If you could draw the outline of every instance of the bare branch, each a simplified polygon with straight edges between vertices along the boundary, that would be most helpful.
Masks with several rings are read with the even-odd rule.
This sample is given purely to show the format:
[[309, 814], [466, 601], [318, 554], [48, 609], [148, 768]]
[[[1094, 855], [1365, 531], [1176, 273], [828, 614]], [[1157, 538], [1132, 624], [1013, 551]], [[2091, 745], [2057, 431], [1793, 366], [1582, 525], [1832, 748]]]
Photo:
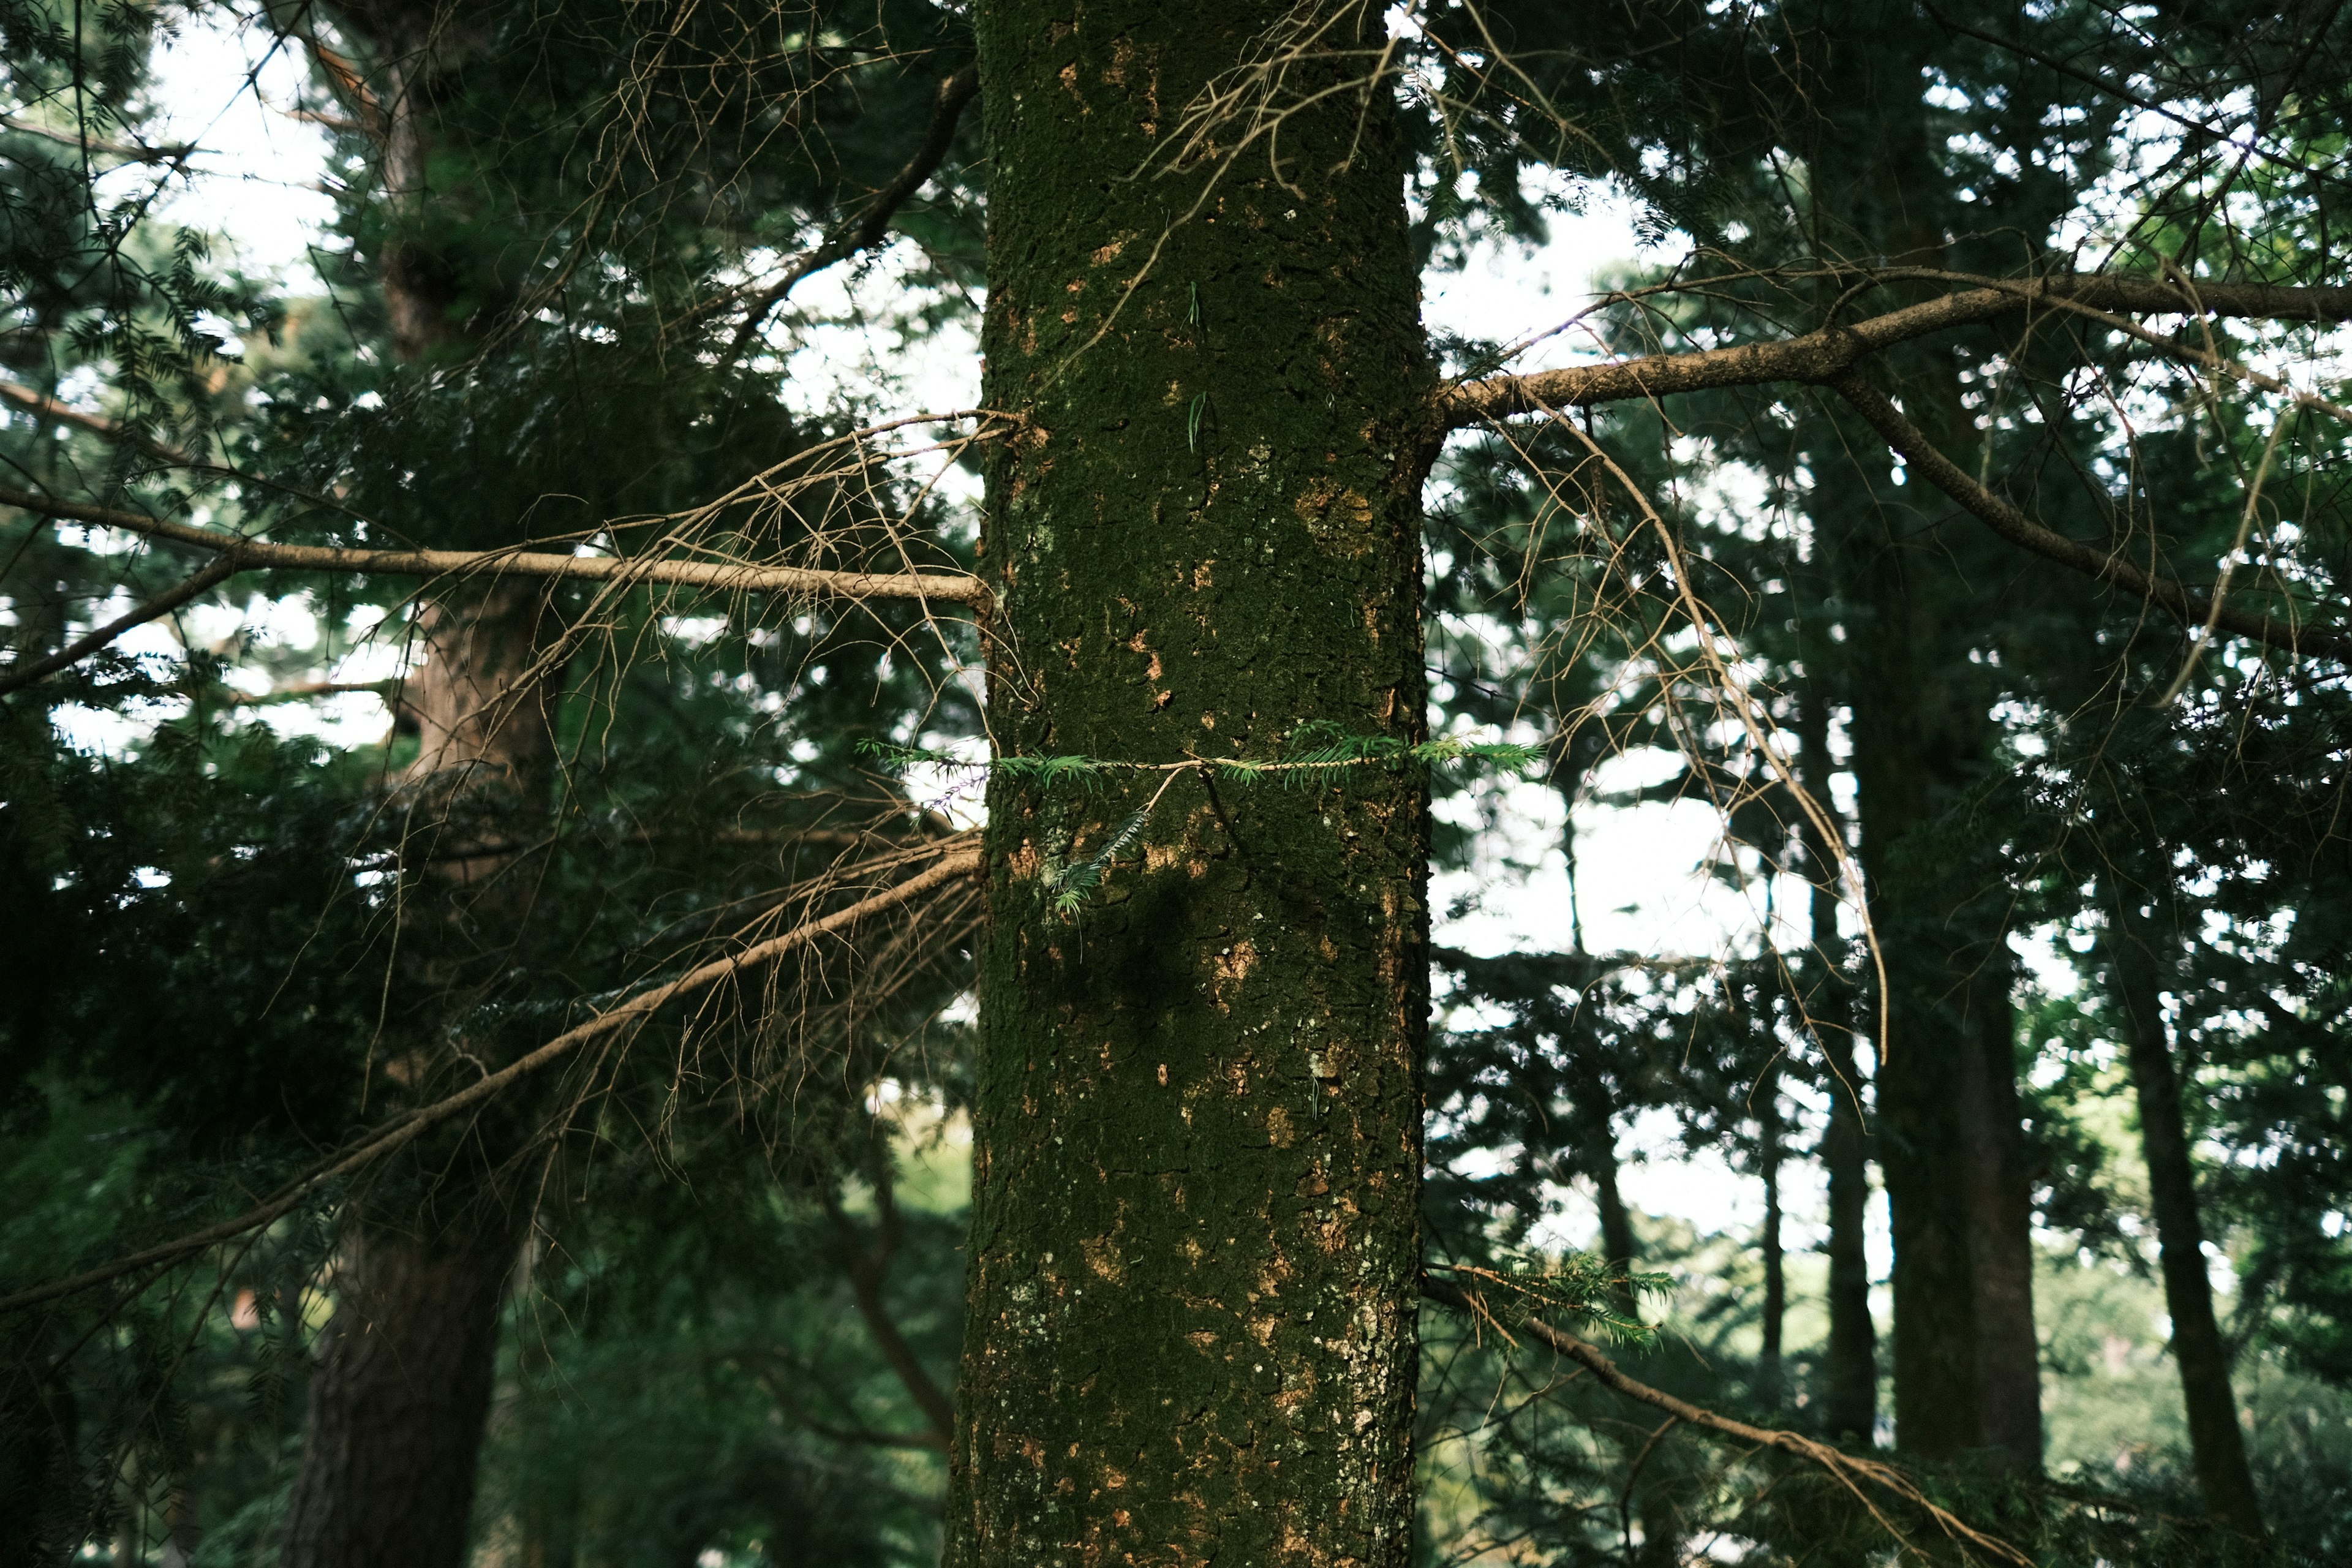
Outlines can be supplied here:
[[840, 1204], [837, 1194], [827, 1188], [823, 1205], [837, 1232], [854, 1299], [869, 1332], [904, 1389], [923, 1413], [934, 1447], [945, 1452], [950, 1446], [953, 1428], [952, 1403], [924, 1366], [889, 1313], [881, 1289], [900, 1237], [900, 1224], [887, 1165], [875, 1175], [874, 1189], [881, 1222], [878, 1238], [870, 1247]]
[[1829, 380], [1828, 385], [1853, 407], [1915, 470], [2006, 540], [2033, 552], [2148, 599], [2191, 628], [2211, 625], [2292, 653], [2318, 654], [2342, 660], [2352, 658], [2352, 637], [2323, 627], [2303, 626], [2231, 607], [2106, 551], [2069, 539], [2040, 524], [1983, 486], [1947, 458], [1876, 387], [1851, 370]]
[[932, 119], [921, 145], [891, 182], [882, 189], [854, 221], [793, 262], [779, 279], [755, 297], [732, 342], [732, 351], [739, 353], [798, 283], [811, 275], [882, 242], [898, 210], [929, 181], [950, 147], [963, 110], [980, 90], [977, 66], [966, 66], [940, 82]]
[[431, 1128], [484, 1103], [517, 1082], [590, 1043], [642, 1022], [666, 1005], [776, 961], [790, 952], [980, 870], [981, 850], [961, 837], [940, 847], [949, 851], [929, 868], [891, 888], [644, 992], [591, 1018], [453, 1095], [389, 1121], [338, 1154], [320, 1163], [262, 1203], [240, 1215], [73, 1276], [0, 1297], [0, 1314], [38, 1305], [143, 1270], [166, 1268], [288, 1215], [327, 1184], [396, 1152]]
[[235, 561], [223, 557], [167, 591], [50, 655], [22, 666], [0, 669], [0, 696], [20, 689], [74, 664], [112, 643], [121, 634], [164, 616], [226, 579], [236, 570]]
[[700, 588], [730, 593], [758, 593], [859, 599], [905, 599], [957, 604], [985, 612], [993, 597], [982, 579], [959, 574], [920, 573], [877, 574], [719, 563], [581, 556], [514, 551], [374, 550], [283, 544], [251, 539], [112, 508], [57, 499], [0, 485], [0, 503], [53, 518], [110, 527], [221, 553], [236, 572], [273, 569], [436, 578], [468, 574]]
[[1831, 326], [1794, 339], [1486, 379], [1455, 386], [1442, 394], [1437, 412], [1444, 429], [1465, 428], [1486, 421], [1553, 409], [1663, 396], [1676, 393], [1783, 382], [1825, 384], [1870, 355], [1898, 344], [2023, 311], [2079, 307], [2125, 314], [2207, 314], [2246, 319], [2337, 322], [2352, 320], [2352, 288], [2298, 289], [2261, 284], [2197, 284], [2193, 294], [2168, 281], [2131, 278], [2065, 275], [1969, 289], [1843, 326]]

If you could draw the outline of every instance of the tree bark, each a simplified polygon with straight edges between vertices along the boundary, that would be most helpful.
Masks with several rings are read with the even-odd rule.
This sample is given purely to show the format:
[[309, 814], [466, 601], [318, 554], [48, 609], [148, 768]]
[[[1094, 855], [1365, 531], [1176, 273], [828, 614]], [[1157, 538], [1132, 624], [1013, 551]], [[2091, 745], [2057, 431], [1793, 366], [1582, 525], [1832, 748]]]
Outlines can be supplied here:
[[[1422, 1058], [1426, 1024], [1426, 784], [1416, 769], [1371, 764], [1291, 788], [1200, 774], [1119, 773], [1095, 789], [999, 767], [991, 777], [968, 1318], [958, 1400], [946, 1562], [957, 1568], [1087, 1562], [1402, 1564], [1411, 1548]], [[1182, 117], [1218, 74], [1278, 53], [1281, 13], [1255, 5], [993, 0], [976, 13], [992, 178], [985, 401], [1019, 421], [991, 458], [984, 549], [1003, 592], [990, 647], [992, 734], [1000, 758], [1069, 754], [1161, 764], [1204, 753], [1273, 760], [1313, 724], [1409, 742], [1423, 726], [1419, 467], [1430, 386], [1386, 85], [1352, 82], [1381, 40], [1331, 37], [1277, 79], [1225, 76], [1241, 114], [1288, 110], [1275, 139], [1210, 126], [1171, 169]], [[1097, 853], [1155, 796], [1148, 824], [1072, 912], [1058, 872]]]
[[2137, 893], [2110, 890], [2116, 923], [2105, 942], [2110, 987], [2123, 1018], [2128, 1063], [2137, 1107], [2175, 1361], [2180, 1374], [2194, 1468], [2208, 1512], [2215, 1519], [2258, 1539], [2263, 1532], [2260, 1503], [2247, 1460], [2229, 1373], [2230, 1354], [2218, 1327], [2179, 1084], [2160, 1004], [2167, 943], [2158, 923], [2140, 908]]
[[347, 1236], [337, 1282], [337, 1302], [311, 1375], [301, 1468], [290, 1500], [281, 1563], [288, 1568], [455, 1568], [466, 1561], [477, 1458], [491, 1394], [501, 1295], [515, 1254], [507, 1227], [477, 1220], [438, 1236], [358, 1224]]

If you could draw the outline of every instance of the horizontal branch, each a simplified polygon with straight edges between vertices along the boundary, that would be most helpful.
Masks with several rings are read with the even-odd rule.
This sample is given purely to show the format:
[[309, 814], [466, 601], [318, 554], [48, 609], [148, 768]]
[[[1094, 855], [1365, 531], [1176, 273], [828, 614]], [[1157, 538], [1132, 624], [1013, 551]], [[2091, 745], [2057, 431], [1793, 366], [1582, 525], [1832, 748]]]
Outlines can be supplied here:
[[941, 856], [934, 865], [900, 884], [643, 992], [566, 1031], [496, 1072], [427, 1107], [394, 1119], [341, 1153], [319, 1163], [257, 1206], [236, 1217], [79, 1274], [0, 1297], [0, 1314], [41, 1304], [143, 1270], [166, 1268], [284, 1216], [330, 1183], [357, 1172], [402, 1148], [432, 1128], [485, 1102], [520, 1080], [587, 1045], [646, 1019], [663, 1006], [744, 973], [772, 963], [790, 952], [978, 871], [982, 860], [977, 847], [959, 847]]
[[2078, 306], [2121, 314], [2201, 314], [2245, 319], [2336, 322], [2352, 320], [2352, 288], [2300, 289], [2261, 284], [2197, 283], [2193, 295], [2169, 281], [2130, 278], [2066, 275], [1975, 289], [1783, 341], [1488, 378], [1451, 388], [1443, 395], [1439, 411], [1443, 426], [1452, 430], [1519, 415], [1728, 387], [1779, 383], [1825, 384], [1873, 353], [1966, 325], [1983, 323], [2022, 311]]
[[[1580, 1365], [1614, 1393], [1725, 1438], [1787, 1454], [1827, 1471], [1900, 1541], [1900, 1532], [1862, 1489], [1865, 1484], [1891, 1493], [1923, 1511], [1949, 1535], [2000, 1560], [2030, 1568], [2032, 1560], [2013, 1546], [1978, 1531], [1927, 1498], [1908, 1476], [1892, 1465], [1852, 1454], [1793, 1431], [1753, 1426], [1691, 1403], [1633, 1378], [1595, 1345], [1535, 1317], [1513, 1325], [1549, 1349]], [[1479, 1291], [1424, 1272], [1421, 1278], [1422, 1294], [1435, 1301], [1466, 1313], [1511, 1339]], [[1454, 1270], [1476, 1279], [1485, 1271]]]
[[0, 504], [53, 518], [110, 527], [219, 553], [233, 563], [232, 571], [288, 570], [434, 578], [469, 574], [698, 588], [729, 593], [777, 594], [854, 599], [896, 599], [959, 604], [984, 613], [993, 600], [988, 586], [977, 576], [942, 573], [861, 573], [674, 560], [644, 560], [506, 551], [375, 550], [283, 544], [251, 539], [112, 508], [57, 499], [0, 485]]
[[2031, 552], [2147, 599], [2193, 629], [2210, 625], [2286, 651], [2352, 661], [2352, 637], [2322, 626], [2302, 626], [2229, 606], [2137, 565], [2116, 553], [2070, 539], [2037, 522], [1979, 482], [1948, 458], [1876, 388], [1856, 372], [1848, 371], [1828, 383], [1915, 471], [2006, 540]]

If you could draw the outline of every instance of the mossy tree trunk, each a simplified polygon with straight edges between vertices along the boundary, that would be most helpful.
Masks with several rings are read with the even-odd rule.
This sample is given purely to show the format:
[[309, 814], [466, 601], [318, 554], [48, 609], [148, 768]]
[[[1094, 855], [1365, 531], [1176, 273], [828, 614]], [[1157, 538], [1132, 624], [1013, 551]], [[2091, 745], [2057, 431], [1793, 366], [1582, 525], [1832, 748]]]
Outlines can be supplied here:
[[[958, 1568], [1092, 1563], [1403, 1563], [1411, 1542], [1422, 1058], [1426, 1023], [1426, 787], [1416, 773], [1370, 766], [1307, 788], [1135, 773], [1096, 788], [999, 772], [992, 778], [966, 1350], [959, 1385], [947, 1561]], [[1179, 762], [1192, 754], [1273, 758], [1308, 723], [1412, 741], [1423, 721], [1419, 540], [1426, 368], [1387, 86], [1362, 81], [1381, 38], [1332, 37], [1282, 80], [1280, 136], [1249, 139], [1245, 122], [1210, 128], [1173, 170], [1164, 144], [1210, 82], [1243, 63], [1278, 14], [1258, 5], [992, 0], [976, 14], [992, 170], [986, 402], [1019, 421], [991, 460], [985, 551], [1002, 595], [991, 634], [991, 727], [998, 754]], [[1146, 832], [1075, 916], [1055, 910], [1054, 870], [1088, 855], [1157, 794]]]

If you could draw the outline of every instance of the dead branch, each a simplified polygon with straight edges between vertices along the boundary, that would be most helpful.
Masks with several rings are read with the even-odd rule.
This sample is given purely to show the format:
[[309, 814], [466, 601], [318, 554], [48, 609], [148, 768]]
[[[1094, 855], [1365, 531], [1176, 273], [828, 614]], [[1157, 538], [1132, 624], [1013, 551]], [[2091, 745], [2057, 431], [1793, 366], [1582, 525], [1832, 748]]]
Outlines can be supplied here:
[[36, 417], [68, 425], [109, 439], [131, 444], [163, 463], [182, 468], [201, 468], [205, 466], [198, 457], [168, 444], [126, 429], [107, 417], [77, 410], [16, 383], [0, 380], [0, 399]]
[[1975, 289], [1788, 340], [1486, 379], [1457, 385], [1442, 394], [1437, 412], [1444, 429], [1465, 428], [1484, 422], [1554, 409], [1663, 396], [1676, 393], [1784, 382], [1825, 384], [1870, 355], [1904, 342], [2025, 311], [2063, 309], [2071, 304], [2123, 314], [2206, 314], [2245, 319], [2330, 322], [2352, 320], [2352, 288], [2300, 289], [2260, 284], [2199, 284], [2192, 295], [2170, 281], [2133, 278], [2066, 275]]
[[271, 569], [436, 578], [473, 574], [646, 585], [674, 585], [732, 593], [778, 594], [855, 599], [900, 599], [956, 604], [984, 612], [993, 601], [988, 586], [978, 577], [947, 573], [863, 573], [740, 563], [582, 556], [513, 551], [375, 550], [273, 543], [116, 509], [54, 498], [0, 485], [0, 503], [47, 517], [115, 528], [221, 553], [236, 572]]
[[930, 868], [887, 889], [638, 994], [575, 1026], [462, 1090], [401, 1116], [363, 1135], [342, 1152], [318, 1163], [245, 1214], [75, 1275], [0, 1297], [0, 1314], [54, 1300], [135, 1272], [170, 1268], [247, 1232], [276, 1222], [334, 1180], [355, 1173], [413, 1142], [430, 1128], [481, 1105], [517, 1082], [590, 1043], [644, 1022], [666, 1005], [774, 963], [790, 952], [980, 870], [982, 856], [966, 835], [940, 846], [947, 851]]
[[829, 1186], [824, 1194], [824, 1206], [838, 1236], [854, 1299], [870, 1333], [904, 1389], [924, 1415], [929, 1433], [929, 1446], [944, 1452], [950, 1445], [953, 1424], [952, 1403], [924, 1366], [889, 1313], [882, 1290], [888, 1267], [901, 1238], [902, 1227], [887, 1165], [875, 1174], [874, 1189], [880, 1223], [877, 1239], [869, 1247]]
[[977, 66], [967, 66], [940, 81], [933, 115], [921, 145], [891, 182], [877, 194], [855, 220], [793, 261], [778, 279], [753, 298], [745, 319], [737, 329], [731, 347], [738, 353], [759, 331], [770, 314], [806, 277], [882, 243], [898, 209], [927, 184], [950, 150], [963, 110], [980, 91]]

